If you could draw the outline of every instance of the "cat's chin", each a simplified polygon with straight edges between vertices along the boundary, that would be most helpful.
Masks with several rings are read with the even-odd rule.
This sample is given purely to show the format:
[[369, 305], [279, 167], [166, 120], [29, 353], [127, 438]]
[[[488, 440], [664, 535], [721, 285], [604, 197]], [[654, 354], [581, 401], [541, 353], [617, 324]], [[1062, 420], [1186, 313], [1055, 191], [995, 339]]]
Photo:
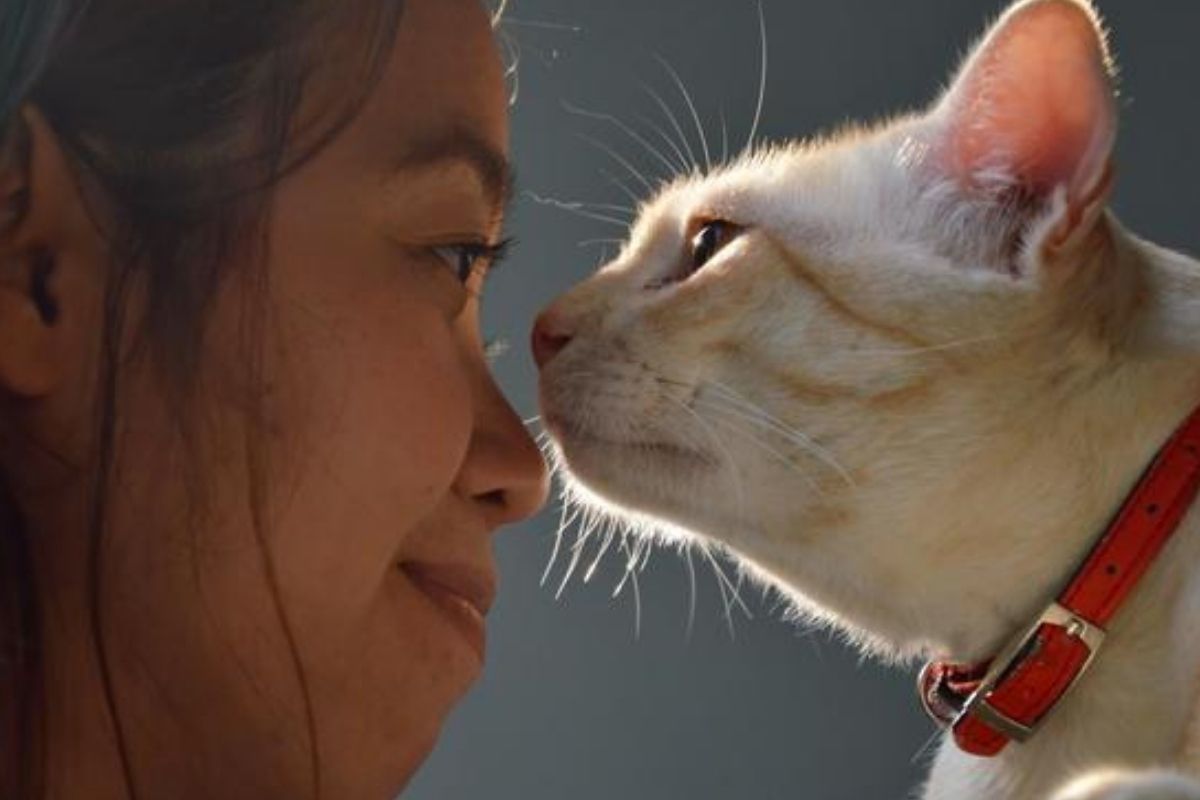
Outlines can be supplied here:
[[624, 441], [610, 439], [548, 420], [548, 426], [554, 435], [561, 461], [574, 478], [605, 499], [635, 511], [650, 513], [663, 513], [679, 503], [679, 498], [694, 496], [696, 488], [704, 484], [719, 465], [718, 459], [702, 451], [668, 442]]

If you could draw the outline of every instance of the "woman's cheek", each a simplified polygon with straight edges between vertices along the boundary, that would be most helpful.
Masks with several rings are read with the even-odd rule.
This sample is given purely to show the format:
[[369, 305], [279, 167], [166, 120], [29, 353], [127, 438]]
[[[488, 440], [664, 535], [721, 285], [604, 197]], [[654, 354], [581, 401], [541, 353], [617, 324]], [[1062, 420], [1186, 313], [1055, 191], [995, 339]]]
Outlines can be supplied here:
[[[402, 444], [400, 455], [417, 480], [439, 500], [452, 484], [467, 453], [474, 423], [470, 366], [453, 322], [425, 309], [425, 313], [408, 315], [391, 352], [382, 358], [392, 366], [387, 377], [389, 394], [397, 400], [386, 408], [376, 408], [381, 417], [375, 430], [386, 429], [395, 430]], [[365, 433], [371, 435], [369, 426]]]
[[324, 457], [366, 484], [391, 484], [390, 491], [420, 487], [426, 493], [448, 488], [467, 450], [472, 425], [471, 392], [468, 372], [453, 322], [446, 319], [439, 304], [429, 297], [429, 287], [413, 280], [412, 284], [356, 304], [354, 309], [340, 316], [338, 328], [321, 347], [310, 348], [309, 379], [301, 382], [306, 394], [316, 385], [319, 405], [311, 416], [312, 437], [317, 448], [331, 450]]
[[276, 485], [275, 499], [280, 502], [278, 556], [280, 573], [290, 588], [288, 599], [305, 639], [333, 652], [354, 652], [405, 545], [406, 539], [443, 506], [467, 451], [472, 425], [470, 385], [457, 348], [444, 323], [415, 305], [402, 312], [359, 313], [354, 329], [342, 328], [339, 347], [331, 347], [294, 377], [309, 384], [304, 393], [312, 403], [292, 428], [298, 434], [301, 469], [291, 484]]

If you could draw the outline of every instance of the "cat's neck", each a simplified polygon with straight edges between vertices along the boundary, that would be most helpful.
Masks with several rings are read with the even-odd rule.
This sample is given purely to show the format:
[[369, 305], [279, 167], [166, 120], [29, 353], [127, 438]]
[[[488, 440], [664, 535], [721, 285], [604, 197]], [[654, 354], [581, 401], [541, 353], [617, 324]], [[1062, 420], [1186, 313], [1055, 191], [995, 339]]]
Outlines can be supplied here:
[[[950, 741], [944, 744], [926, 794], [927, 800], [947, 800], [951, 797], [1023, 798], [1048, 796], [1073, 766], [1109, 762], [1141, 767], [1170, 762], [1181, 755], [1193, 721], [1200, 671], [1200, 631], [1193, 623], [1200, 611], [1200, 506], [1191, 509], [1130, 600], [1113, 621], [1099, 659], [1029, 743], [1010, 747], [998, 758], [983, 761], [962, 755]], [[1138, 352], [1114, 371], [1107, 385], [1097, 385], [1095, 398], [1085, 398], [1068, 418], [1075, 424], [1062, 431], [1063, 436], [1086, 435], [1088, 431], [1106, 430], [1108, 469], [1114, 474], [1138, 474], [1152, 452], [1200, 401], [1200, 263], [1115, 230], [1125, 259], [1134, 259], [1147, 287]], [[1099, 496], [1092, 517], [1119, 502], [1118, 496], [1105, 505]], [[1022, 576], [1014, 576], [1009, 591], [1019, 592]], [[970, 642], [968, 648], [984, 647], [980, 642]], [[1070, 563], [1061, 565], [1066, 578]]]
[[[1200, 262], [1137, 238], [1109, 220], [1120, 270], [1136, 274], [1133, 324], [1134, 335], [1104, 371], [1053, 413], [1047, 408], [1041, 414], [1046, 423], [1029, 438], [1011, 443], [1019, 452], [998, 455], [1021, 467], [1008, 508], [994, 507], [998, 549], [1005, 549], [1003, 529], [1013, 532], [1018, 524], [1033, 535], [1012, 545], [1028, 552], [1011, 554], [1020, 564], [1009, 564], [996, 585], [1001, 593], [986, 600], [1003, 612], [991, 623], [975, 618], [974, 633], [965, 631], [947, 643], [974, 658], [993, 656], [997, 642], [1011, 635], [1014, 621], [1021, 627], [1053, 598], [1046, 588], [1064, 586], [1152, 459], [1188, 415], [1200, 405]], [[1185, 576], [1200, 574], [1200, 513], [1192, 509], [1161, 559], [1183, 567]], [[1150, 571], [1139, 594], [1156, 597], [1154, 608], [1163, 609], [1172, 599], [1164, 595], [1183, 578], [1166, 568]], [[980, 485], [984, 494], [993, 490], [996, 480]]]

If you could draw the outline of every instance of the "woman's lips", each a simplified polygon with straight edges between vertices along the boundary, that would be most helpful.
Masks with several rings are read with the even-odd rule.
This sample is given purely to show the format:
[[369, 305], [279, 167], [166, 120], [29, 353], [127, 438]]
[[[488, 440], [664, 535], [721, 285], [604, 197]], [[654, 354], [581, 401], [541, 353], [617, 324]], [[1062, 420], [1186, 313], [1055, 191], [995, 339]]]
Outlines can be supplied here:
[[405, 562], [399, 566], [413, 584], [440, 609], [447, 619], [459, 632], [476, 653], [482, 664], [486, 651], [486, 616], [493, 602], [495, 593], [494, 581], [489, 574], [462, 565], [437, 565], [415, 562]]

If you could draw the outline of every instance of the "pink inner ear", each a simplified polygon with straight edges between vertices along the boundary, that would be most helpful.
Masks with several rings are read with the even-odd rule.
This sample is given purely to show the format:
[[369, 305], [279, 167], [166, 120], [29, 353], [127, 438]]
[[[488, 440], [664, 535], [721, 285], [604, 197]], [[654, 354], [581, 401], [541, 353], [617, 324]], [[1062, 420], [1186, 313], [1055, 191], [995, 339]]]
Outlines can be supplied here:
[[1110, 63], [1101, 30], [1091, 9], [1078, 0], [1030, 0], [1014, 7], [1004, 16], [970, 60], [943, 103], [942, 113], [948, 114], [947, 167], [967, 186], [980, 186], [997, 177], [1041, 194], [1066, 184], [1070, 200], [1078, 202], [1103, 179], [1116, 135], [1116, 111], [1110, 75]]

